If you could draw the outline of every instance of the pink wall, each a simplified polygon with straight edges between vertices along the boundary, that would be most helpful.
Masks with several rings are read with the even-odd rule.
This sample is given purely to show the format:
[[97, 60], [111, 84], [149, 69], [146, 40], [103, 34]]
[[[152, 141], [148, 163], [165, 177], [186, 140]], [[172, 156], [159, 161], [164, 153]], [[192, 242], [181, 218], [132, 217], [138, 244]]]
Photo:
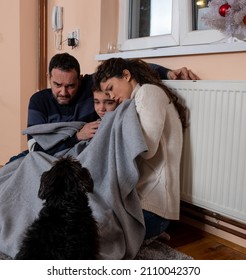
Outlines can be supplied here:
[[[81, 65], [81, 73], [89, 73], [93, 72], [97, 64], [94, 58], [99, 51], [100, 47], [100, 22], [101, 0], [85, 1], [87, 0], [49, 0], [48, 3], [48, 61], [56, 53], [63, 52], [67, 52], [73, 55], [77, 58]], [[54, 5], [58, 5], [63, 7], [63, 20], [64, 26], [62, 34], [63, 38], [63, 42], [61, 51], [56, 49], [54, 43], [54, 38], [55, 34], [52, 30], [51, 23], [51, 17], [52, 9]], [[67, 34], [77, 29], [80, 29], [80, 39], [79, 46], [73, 49], [67, 45]]]
[[0, 127], [1, 131], [0, 150], [0, 164], [4, 164], [8, 160], [10, 156], [20, 152], [26, 145], [26, 137], [21, 136], [21, 131], [25, 128], [27, 115], [27, 103], [26, 101], [37, 88], [36, 84], [37, 78], [37, 66], [36, 62], [37, 58], [37, 26], [36, 22], [37, 16], [37, 6], [36, 1], [30, 0], [14, 0], [12, 1], [1, 1], [0, 6], [0, 69], [0, 82], [1, 86], [0, 95]]
[[[98, 63], [95, 59], [96, 54], [107, 51], [107, 42], [116, 41], [118, 24], [117, 22], [118, 18], [118, 0], [95, 0], [91, 1], [83, 0], [48, 0], [48, 58], [49, 60], [56, 52], [67, 52], [75, 56], [79, 61], [81, 65], [81, 69], [82, 73], [93, 73]], [[73, 49], [67, 46], [66, 42], [64, 42], [60, 51], [54, 47], [54, 33], [51, 27], [51, 16], [53, 5], [58, 5], [63, 7], [63, 16], [64, 26], [62, 34], [63, 36], [63, 40], [66, 40], [68, 33], [79, 28], [80, 30], [80, 39], [79, 46]]]
[[147, 59], [147, 61], [155, 62], [166, 66], [171, 69], [177, 69], [183, 66], [185, 66], [193, 70], [201, 79], [206, 80], [246, 80], [246, 73], [244, 65], [246, 65], [246, 51], [244, 52], [231, 53], [203, 55], [186, 56], [170, 57], [151, 59]]

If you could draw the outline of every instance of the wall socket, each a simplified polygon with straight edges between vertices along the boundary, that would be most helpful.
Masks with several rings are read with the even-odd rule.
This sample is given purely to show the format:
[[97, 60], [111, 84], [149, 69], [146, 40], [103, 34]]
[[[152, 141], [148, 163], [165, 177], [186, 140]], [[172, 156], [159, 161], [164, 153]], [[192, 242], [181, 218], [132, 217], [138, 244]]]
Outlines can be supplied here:
[[77, 47], [79, 43], [79, 31], [81, 30], [77, 29], [67, 34], [67, 38], [68, 46]]

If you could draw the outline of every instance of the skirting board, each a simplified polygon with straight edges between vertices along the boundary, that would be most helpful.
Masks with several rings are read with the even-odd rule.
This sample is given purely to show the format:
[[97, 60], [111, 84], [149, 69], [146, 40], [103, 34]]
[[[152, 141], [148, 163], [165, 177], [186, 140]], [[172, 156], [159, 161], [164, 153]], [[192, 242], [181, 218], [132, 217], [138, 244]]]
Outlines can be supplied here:
[[203, 231], [216, 236], [227, 241], [232, 243], [230, 247], [241, 246], [240, 251], [246, 251], [246, 224], [243, 224], [218, 214], [188, 203], [181, 201], [181, 221], [185, 223], [189, 224]]

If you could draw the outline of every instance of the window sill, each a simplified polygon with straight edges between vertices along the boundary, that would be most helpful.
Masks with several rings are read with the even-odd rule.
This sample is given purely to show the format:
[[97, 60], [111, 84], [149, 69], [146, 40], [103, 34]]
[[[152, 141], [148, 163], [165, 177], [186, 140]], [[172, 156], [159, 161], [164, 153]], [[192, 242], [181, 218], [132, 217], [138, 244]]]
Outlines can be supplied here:
[[105, 60], [113, 57], [132, 58], [143, 58], [160, 57], [175, 56], [179, 56], [199, 54], [212, 54], [217, 53], [240, 52], [246, 52], [246, 42], [233, 42], [231, 43], [224, 43], [204, 45], [183, 46], [171, 47], [161, 48], [142, 50], [128, 51], [111, 53], [101, 54], [96, 55], [95, 59], [99, 61]]

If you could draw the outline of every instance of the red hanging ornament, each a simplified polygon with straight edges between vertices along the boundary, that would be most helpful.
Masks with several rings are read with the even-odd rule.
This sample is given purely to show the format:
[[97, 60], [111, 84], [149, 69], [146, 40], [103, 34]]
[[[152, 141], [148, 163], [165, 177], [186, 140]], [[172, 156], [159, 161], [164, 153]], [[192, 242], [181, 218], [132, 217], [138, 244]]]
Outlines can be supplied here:
[[224, 4], [219, 7], [219, 14], [224, 17], [226, 16], [226, 14], [231, 7], [228, 3]]
[[246, 26], [246, 14], [243, 19], [243, 22]]

